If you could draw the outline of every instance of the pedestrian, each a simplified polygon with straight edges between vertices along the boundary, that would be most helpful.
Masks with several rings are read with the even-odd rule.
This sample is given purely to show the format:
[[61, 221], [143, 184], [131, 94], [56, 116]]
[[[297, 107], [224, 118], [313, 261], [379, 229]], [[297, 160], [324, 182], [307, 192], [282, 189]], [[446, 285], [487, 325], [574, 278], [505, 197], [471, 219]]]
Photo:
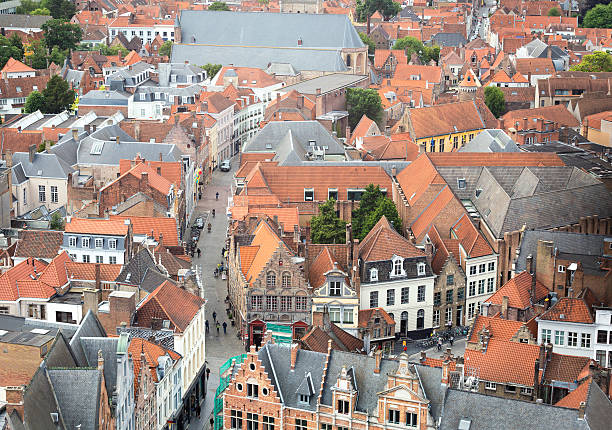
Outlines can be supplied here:
[[454, 336], [452, 334], [449, 339], [450, 345], [452, 348], [454, 340]]
[[209, 322], [207, 319], [205, 322], [205, 327], [206, 333], [209, 333]]
[[214, 427], [214, 419], [211, 415], [210, 422], [210, 429], [212, 430]]
[[216, 199], [217, 201], [219, 197], [219, 193], [217, 192], [216, 192]]
[[197, 248], [197, 253], [199, 259], [201, 255], [201, 249], [199, 248]]
[[196, 407], [196, 415], [198, 419], [200, 417], [201, 409], [200, 405], [198, 404]]
[[442, 347], [442, 339], [443, 338], [439, 337], [437, 343], [437, 350], [440, 351]]
[[216, 322], [216, 318], [217, 314], [216, 311], [213, 311], [213, 314], [212, 314], [214, 322]]
[[228, 323], [224, 321], [223, 324], [224, 335], [226, 334], [227, 324]]
[[207, 367], [206, 370], [206, 380], [208, 380], [210, 376], [210, 368]]
[[218, 335], [219, 337], [220, 331], [220, 326], [219, 322], [216, 322], [217, 337]]
[[221, 251], [221, 253], [222, 259], [225, 255], [225, 253], [226, 249], [223, 247]]

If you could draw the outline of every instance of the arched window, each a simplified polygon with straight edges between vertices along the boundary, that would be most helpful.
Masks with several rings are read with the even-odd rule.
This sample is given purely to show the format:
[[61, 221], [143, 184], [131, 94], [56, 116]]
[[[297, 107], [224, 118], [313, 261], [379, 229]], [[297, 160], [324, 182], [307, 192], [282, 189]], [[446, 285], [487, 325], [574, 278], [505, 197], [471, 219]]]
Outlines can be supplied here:
[[370, 271], [370, 280], [371, 282], [378, 281], [378, 271], [376, 268], [372, 268]]
[[419, 309], [417, 312], [417, 331], [418, 329], [422, 329], [424, 328], [424, 324], [425, 312], [423, 309]]
[[403, 259], [401, 258], [397, 258], [393, 260], [393, 275], [396, 276], [401, 276], [403, 272]]
[[407, 334], [408, 330], [408, 312], [404, 310], [401, 314], [400, 327], [400, 334], [405, 336]]
[[269, 288], [274, 288], [276, 285], [276, 274], [273, 272], [269, 272], [267, 273], [266, 282], [266, 286]]
[[351, 65], [351, 56], [347, 54], [346, 61], [347, 68], [348, 67], [352, 66]]
[[389, 313], [389, 316], [392, 317], [390, 318], [394, 320], [394, 314], [393, 313]]
[[291, 274], [287, 272], [284, 272], [282, 276], [282, 286], [283, 288], [287, 288], [291, 286]]

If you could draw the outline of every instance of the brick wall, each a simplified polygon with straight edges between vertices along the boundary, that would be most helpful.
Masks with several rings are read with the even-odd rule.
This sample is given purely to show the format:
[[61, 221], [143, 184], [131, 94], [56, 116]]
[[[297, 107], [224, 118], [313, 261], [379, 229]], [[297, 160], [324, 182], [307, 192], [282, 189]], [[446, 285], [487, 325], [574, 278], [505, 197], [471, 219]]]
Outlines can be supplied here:
[[140, 192], [150, 197], [164, 208], [168, 208], [167, 196], [150, 186], [148, 182], [148, 175], [142, 175], [140, 179], [130, 174], [124, 176], [100, 191], [99, 206], [99, 216], [103, 216], [105, 211], [122, 202], [135, 194]]

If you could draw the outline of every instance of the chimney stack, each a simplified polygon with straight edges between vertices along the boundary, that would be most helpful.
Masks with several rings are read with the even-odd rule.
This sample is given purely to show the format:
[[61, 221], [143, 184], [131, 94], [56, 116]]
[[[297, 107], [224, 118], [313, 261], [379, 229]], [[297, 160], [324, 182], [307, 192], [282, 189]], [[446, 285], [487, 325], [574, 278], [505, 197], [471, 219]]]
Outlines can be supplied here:
[[351, 136], [351, 130], [349, 126], [347, 126], [346, 129], [345, 135], [346, 139], [346, 143], [348, 144], [350, 140]]
[[375, 357], [375, 364], [374, 373], [379, 374], [380, 372], [381, 363], [382, 357], [382, 351], [381, 349], [377, 349], [374, 355]]
[[104, 360], [101, 349], [98, 352], [98, 359], [97, 357], [98, 363], [98, 370], [103, 371], [104, 369]]
[[79, 141], [78, 134], [78, 129], [74, 128], [73, 130], [72, 128], [72, 136], [74, 141], [77, 142]]
[[30, 145], [29, 148], [29, 162], [32, 163], [33, 163], [34, 157], [36, 153], [37, 147], [36, 149], [36, 145]]
[[526, 269], [528, 273], [533, 274], [533, 258], [532, 254], [529, 254], [526, 258]]
[[101, 282], [100, 267], [100, 263], [96, 263], [95, 266], [95, 286], [96, 290], [101, 290]]
[[503, 296], [502, 299], [502, 307], [501, 312], [504, 319], [507, 319], [508, 317], [508, 307], [509, 297], [507, 296]]
[[579, 410], [578, 416], [579, 414], [579, 419], [584, 419], [586, 406], [586, 402], [582, 401], [581, 403], [580, 401], [578, 412]]
[[148, 185], [148, 172], [141, 172], [141, 176], [140, 180], [141, 186], [144, 185]]
[[298, 350], [300, 349], [299, 344], [300, 343], [292, 343], [291, 346], [291, 370], [293, 370], [295, 369], [296, 359], [297, 361]]
[[7, 418], [14, 411], [16, 411], [21, 419], [24, 419], [24, 386], [7, 386], [5, 392], [6, 390], [6, 410]]

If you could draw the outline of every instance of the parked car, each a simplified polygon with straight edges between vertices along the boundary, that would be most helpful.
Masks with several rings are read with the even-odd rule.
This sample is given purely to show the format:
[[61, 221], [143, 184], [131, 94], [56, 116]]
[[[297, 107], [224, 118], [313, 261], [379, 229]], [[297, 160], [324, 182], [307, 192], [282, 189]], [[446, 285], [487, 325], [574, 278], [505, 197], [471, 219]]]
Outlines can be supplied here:
[[231, 169], [231, 165], [229, 160], [223, 160], [220, 165], [220, 170], [226, 172], [230, 171]]
[[199, 229], [203, 229], [204, 225], [204, 221], [202, 217], [198, 217], [195, 221], [195, 226]]

